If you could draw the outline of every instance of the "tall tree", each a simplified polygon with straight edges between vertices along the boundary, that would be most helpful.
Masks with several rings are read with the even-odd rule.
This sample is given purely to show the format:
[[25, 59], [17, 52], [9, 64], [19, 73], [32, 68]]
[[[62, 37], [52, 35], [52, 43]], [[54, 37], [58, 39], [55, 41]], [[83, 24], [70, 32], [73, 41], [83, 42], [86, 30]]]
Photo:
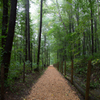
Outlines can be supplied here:
[[42, 10], [43, 0], [41, 0], [40, 13], [40, 26], [39, 33], [38, 44], [38, 48], [37, 61], [37, 71], [39, 71], [39, 64], [40, 54], [40, 50], [41, 38], [42, 25]]
[[27, 50], [28, 52], [27, 47], [28, 46], [27, 43], [28, 43], [27, 40], [27, 0], [24, 1], [26, 1], [25, 8], [25, 61], [27, 61]]
[[27, 1], [26, 7], [27, 11], [26, 9], [27, 13], [27, 28], [28, 40], [28, 59], [30, 62], [30, 30], [29, 17], [29, 0], [25, 0]]
[[89, 0], [90, 5], [90, 9], [91, 19], [91, 29], [92, 41], [92, 56], [94, 52], [94, 41], [93, 28], [93, 1]]
[[4, 50], [3, 60], [2, 63], [4, 64], [5, 68], [4, 67], [5, 77], [5, 81], [7, 79], [9, 68], [11, 55], [12, 47], [13, 40], [14, 34], [15, 25], [16, 17], [16, 10], [17, 4], [17, 0], [11, 0], [11, 8], [10, 15], [9, 24], [7, 38]]

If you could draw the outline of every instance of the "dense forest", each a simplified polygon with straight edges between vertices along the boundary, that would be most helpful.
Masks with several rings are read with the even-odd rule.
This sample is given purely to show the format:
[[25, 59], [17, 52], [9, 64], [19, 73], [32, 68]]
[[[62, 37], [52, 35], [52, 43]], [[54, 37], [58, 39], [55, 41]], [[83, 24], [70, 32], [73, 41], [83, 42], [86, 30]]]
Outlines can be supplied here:
[[93, 94], [94, 92], [98, 94], [95, 89], [97, 89], [100, 91], [100, 56], [100, 45], [99, 47], [100, 39], [100, 33], [99, 35], [100, 29], [100, 1], [98, 0], [0, 0], [0, 73], [1, 71], [0, 87], [1, 87], [3, 80], [6, 88], [7, 87], [12, 84], [13, 84], [15, 80], [19, 78], [23, 73], [23, 68], [26, 74], [27, 73], [33, 73], [36, 71], [41, 71], [51, 64], [54, 64], [59, 63], [59, 68], [63, 67], [64, 68], [65, 61], [66, 63], [66, 74], [70, 76], [70, 70], [71, 60], [75, 61], [74, 62], [74, 76], [79, 78], [80, 79], [82, 83], [80, 83], [83, 88], [85, 87], [84, 84], [86, 81], [87, 65], [89, 60], [91, 60], [92, 68], [91, 77], [91, 81], [90, 85], [91, 89], [94, 89]]

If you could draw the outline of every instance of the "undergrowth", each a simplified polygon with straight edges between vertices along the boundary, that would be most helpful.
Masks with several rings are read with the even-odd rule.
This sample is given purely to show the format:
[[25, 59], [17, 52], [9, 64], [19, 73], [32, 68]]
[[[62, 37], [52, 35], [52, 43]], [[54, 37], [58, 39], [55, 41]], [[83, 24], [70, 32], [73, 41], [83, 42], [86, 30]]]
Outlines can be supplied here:
[[[79, 78], [81, 81], [81, 83], [80, 83], [82, 87], [85, 87], [86, 85], [87, 69], [88, 67], [88, 60], [91, 58], [86, 57], [82, 57], [80, 58], [74, 59], [74, 76]], [[93, 57], [91, 61], [91, 67], [92, 65], [91, 70], [91, 75], [90, 84], [90, 88], [93, 89], [100, 88], [100, 77], [99, 79], [100, 73], [100, 59], [96, 57]], [[66, 62], [67, 69], [65, 70], [69, 73], [71, 73], [71, 61], [67, 61], [69, 62]]]

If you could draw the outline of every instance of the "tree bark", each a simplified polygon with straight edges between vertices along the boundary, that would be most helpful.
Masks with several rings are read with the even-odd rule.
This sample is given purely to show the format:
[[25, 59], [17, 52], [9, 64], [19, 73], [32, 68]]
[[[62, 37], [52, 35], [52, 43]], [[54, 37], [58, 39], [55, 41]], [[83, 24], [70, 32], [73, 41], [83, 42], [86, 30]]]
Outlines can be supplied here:
[[35, 49], [36, 51], [35, 46], [35, 39], [34, 41], [34, 63], [36, 63], [36, 62], [35, 58], [36, 60], [35, 52], [36, 54]]
[[2, 39], [2, 44], [3, 50], [6, 42], [7, 32], [5, 31], [7, 31], [8, 17], [8, 0], [3, 0], [3, 12], [2, 25], [2, 36], [4, 36]]
[[89, 0], [90, 6], [91, 19], [91, 29], [92, 41], [92, 56], [94, 52], [94, 41], [93, 28], [93, 5], [91, 1], [92, 0]]
[[39, 64], [40, 54], [40, 50], [41, 38], [42, 25], [42, 8], [43, 0], [41, 0], [40, 15], [40, 28], [39, 33], [39, 37], [38, 41], [39, 40], [38, 44], [38, 48], [37, 61], [37, 69], [39, 72]]
[[[77, 8], [76, 16], [77, 20], [77, 25], [78, 27], [79, 28], [79, 8]], [[80, 38], [79, 36], [79, 41], [78, 45], [79, 57], [80, 55], [80, 49], [81, 51], [80, 44]], [[79, 35], [81, 34], [78, 32], [78, 36]], [[78, 28], [78, 31], [80, 30]]]
[[26, 0], [25, 9], [26, 7], [25, 12], [25, 61], [27, 61], [27, 50], [28, 52], [27, 47], [27, 2]]
[[43, 46], [44, 48], [43, 43], [42, 41], [42, 43], [42, 71], [44, 68], [44, 51]]
[[85, 55], [86, 54], [85, 49], [85, 32], [83, 32], [83, 55]]
[[30, 57], [31, 65], [31, 73], [32, 71], [32, 48], [33, 50], [32, 46], [33, 47], [31, 42], [31, 53]]
[[4, 65], [2, 63], [1, 68], [1, 100], [4, 100]]
[[95, 30], [95, 52], [97, 52], [97, 39], [98, 41], [97, 32], [97, 19], [96, 16], [94, 20]]
[[46, 35], [44, 35], [44, 49], [45, 55], [44, 53], [45, 57], [44, 55], [45, 59], [45, 67], [46, 65], [46, 59], [47, 61], [46, 56]]
[[30, 31], [29, 18], [29, 0], [27, 0], [26, 8], [27, 10], [27, 29], [28, 41], [28, 59], [31, 63], [30, 56]]
[[7, 79], [10, 62], [10, 58], [11, 56], [12, 46], [13, 40], [15, 27], [16, 15], [16, 14], [17, 0], [11, 0], [11, 10], [10, 15], [9, 26], [8, 30], [7, 39], [5, 46], [3, 58], [2, 64], [3, 63], [5, 67], [4, 69], [5, 75], [4, 74], [5, 80]]

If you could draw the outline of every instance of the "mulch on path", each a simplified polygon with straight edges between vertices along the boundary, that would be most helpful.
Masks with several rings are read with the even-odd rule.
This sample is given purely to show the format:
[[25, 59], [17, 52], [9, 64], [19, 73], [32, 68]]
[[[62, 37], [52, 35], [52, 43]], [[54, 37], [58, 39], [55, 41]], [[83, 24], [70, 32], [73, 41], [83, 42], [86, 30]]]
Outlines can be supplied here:
[[28, 94], [23, 100], [84, 100], [83, 98], [74, 86], [70, 84], [70, 82], [65, 79], [53, 66], [49, 66], [42, 76], [39, 78], [35, 85], [34, 84], [29, 92], [29, 96]]

